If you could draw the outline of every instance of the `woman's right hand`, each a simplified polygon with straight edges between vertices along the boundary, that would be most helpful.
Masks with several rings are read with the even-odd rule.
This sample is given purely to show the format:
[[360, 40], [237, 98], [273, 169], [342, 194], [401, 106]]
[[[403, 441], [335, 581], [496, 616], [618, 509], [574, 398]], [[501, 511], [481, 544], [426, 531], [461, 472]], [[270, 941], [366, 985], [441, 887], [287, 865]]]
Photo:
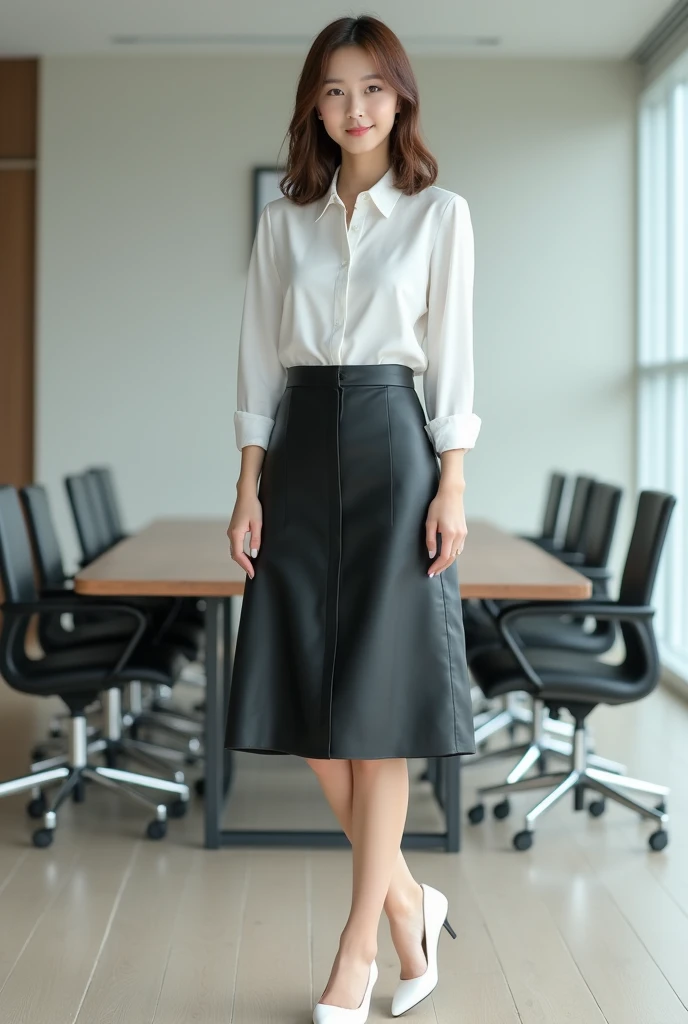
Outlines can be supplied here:
[[239, 492], [227, 531], [227, 535], [230, 542], [230, 552], [232, 559], [244, 569], [252, 580], [255, 574], [254, 568], [250, 560], [243, 550], [244, 538], [248, 531], [251, 535], [250, 547], [251, 557], [255, 558], [260, 547], [263, 518], [261, 503], [256, 493]]

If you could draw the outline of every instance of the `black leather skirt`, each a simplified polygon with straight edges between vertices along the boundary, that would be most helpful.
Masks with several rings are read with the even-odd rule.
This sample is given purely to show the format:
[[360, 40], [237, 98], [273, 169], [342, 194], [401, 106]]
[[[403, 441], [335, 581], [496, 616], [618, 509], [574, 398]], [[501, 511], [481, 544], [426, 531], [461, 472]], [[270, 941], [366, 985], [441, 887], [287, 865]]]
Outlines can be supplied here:
[[412, 369], [402, 364], [302, 365], [289, 367], [264, 460], [258, 493], [263, 509], [262, 537], [253, 580], [247, 575], [238, 628], [225, 735], [226, 748], [318, 758], [438, 757], [474, 752], [475, 746], [457, 564], [430, 579], [426, 574], [430, 563], [425, 540], [426, 511], [437, 490], [440, 466], [425, 428], [426, 418], [414, 386]]

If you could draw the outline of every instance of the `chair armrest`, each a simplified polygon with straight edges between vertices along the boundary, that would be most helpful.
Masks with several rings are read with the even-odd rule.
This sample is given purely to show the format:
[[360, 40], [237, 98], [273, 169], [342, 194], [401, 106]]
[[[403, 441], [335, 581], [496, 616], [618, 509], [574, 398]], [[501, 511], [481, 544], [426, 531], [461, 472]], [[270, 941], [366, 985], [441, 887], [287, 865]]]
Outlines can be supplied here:
[[565, 614], [588, 616], [609, 620], [634, 619], [649, 619], [656, 613], [652, 606], [625, 606], [611, 599], [607, 602], [598, 599], [585, 601], [565, 601], [520, 602], [502, 609], [497, 617], [498, 624], [506, 621], [507, 619], [548, 615], [555, 617]]
[[534, 616], [549, 615], [555, 617], [565, 614], [569, 614], [585, 616], [589, 615], [604, 620], [651, 619], [655, 612], [654, 608], [647, 606], [624, 606], [610, 600], [608, 603], [597, 601], [581, 601], [522, 602], [501, 610], [496, 619], [496, 625], [505, 643], [515, 658], [526, 677], [540, 693], [543, 688], [542, 681], [521, 648], [508, 623], [509, 620]]
[[139, 609], [129, 605], [113, 603], [109, 600], [102, 601], [95, 597], [86, 597], [78, 600], [47, 599], [25, 602], [6, 602], [0, 606], [4, 616], [8, 618], [15, 617], [19, 618], [49, 612], [61, 613], [87, 611], [95, 614], [112, 615], [128, 614], [138, 621], [138, 625], [120, 657], [111, 670], [112, 674], [118, 674], [130, 659], [149, 625], [149, 617]]

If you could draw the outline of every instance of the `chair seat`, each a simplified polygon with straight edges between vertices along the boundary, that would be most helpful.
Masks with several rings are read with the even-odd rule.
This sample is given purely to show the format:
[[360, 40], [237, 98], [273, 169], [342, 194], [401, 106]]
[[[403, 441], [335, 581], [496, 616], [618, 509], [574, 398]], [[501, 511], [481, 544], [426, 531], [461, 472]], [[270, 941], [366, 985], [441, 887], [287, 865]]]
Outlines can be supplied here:
[[107, 687], [134, 681], [139, 681], [171, 686], [176, 680], [186, 661], [177, 648], [160, 645], [140, 648], [122, 671], [113, 676], [112, 669], [123, 652], [125, 644], [121, 643], [105, 644], [51, 651], [39, 659], [26, 661], [22, 667], [24, 679], [11, 681], [14, 687], [25, 692], [47, 696], [56, 695], [98, 694]]
[[[524, 655], [542, 681], [544, 688], [536, 693], [546, 700], [576, 701], [615, 704], [634, 700], [632, 682], [628, 677], [628, 667], [607, 664], [580, 652], [539, 648], [524, 648]], [[472, 674], [486, 697], [490, 698], [518, 691], [536, 692], [530, 681], [526, 678], [510, 649], [494, 647], [480, 650], [469, 656], [469, 666]]]
[[46, 652], [82, 645], [105, 644], [115, 641], [125, 642], [135, 632], [136, 624], [131, 616], [122, 616], [105, 619], [101, 616], [97, 620], [81, 622], [69, 630], [63, 628], [57, 616], [49, 616], [41, 626], [39, 634], [42, 646]]
[[[525, 647], [561, 648], [594, 655], [606, 653], [613, 645], [615, 638], [615, 629], [612, 623], [602, 623], [596, 632], [585, 632], [580, 624], [544, 615], [540, 616], [528, 616], [527, 627], [519, 628], [515, 624], [513, 628]], [[465, 626], [466, 645], [469, 652], [478, 648], [497, 646], [503, 647], [503, 641], [494, 621], [488, 617], [483, 621], [467, 620]]]

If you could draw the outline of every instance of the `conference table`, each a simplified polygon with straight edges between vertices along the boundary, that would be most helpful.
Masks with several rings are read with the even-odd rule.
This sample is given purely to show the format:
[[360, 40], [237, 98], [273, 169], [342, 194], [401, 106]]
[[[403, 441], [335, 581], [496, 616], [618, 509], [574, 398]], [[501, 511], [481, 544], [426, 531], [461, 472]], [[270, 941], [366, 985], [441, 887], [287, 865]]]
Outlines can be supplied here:
[[[160, 518], [114, 545], [75, 576], [74, 589], [83, 595], [197, 597], [205, 600], [206, 656], [204, 820], [206, 848], [216, 849], [222, 846], [349, 846], [344, 832], [336, 830], [267, 830], [222, 828], [221, 820], [233, 770], [232, 752], [224, 750], [224, 731], [231, 676], [232, 599], [243, 595], [245, 571], [230, 558], [226, 518]], [[455, 566], [444, 571], [458, 571], [462, 599], [579, 600], [591, 597], [592, 585], [586, 577], [535, 545], [483, 519], [469, 519], [465, 547]], [[429, 774], [446, 823], [443, 832], [404, 832], [402, 848], [440, 848], [452, 853], [460, 850], [460, 756], [435, 759]]]

